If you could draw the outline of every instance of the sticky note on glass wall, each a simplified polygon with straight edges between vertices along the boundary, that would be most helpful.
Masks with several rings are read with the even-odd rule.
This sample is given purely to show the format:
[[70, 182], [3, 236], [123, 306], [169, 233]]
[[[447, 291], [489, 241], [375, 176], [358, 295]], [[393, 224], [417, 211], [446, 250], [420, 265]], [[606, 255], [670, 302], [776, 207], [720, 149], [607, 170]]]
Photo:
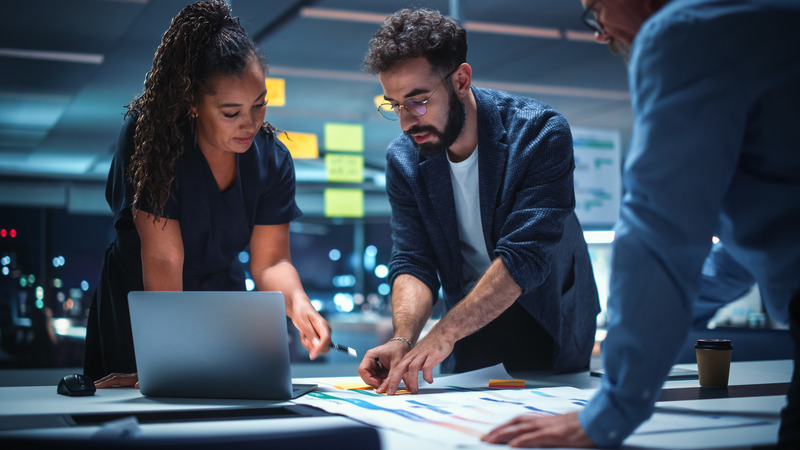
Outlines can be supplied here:
[[278, 132], [279, 139], [287, 148], [294, 159], [313, 159], [319, 157], [318, 139], [316, 134], [310, 133], [305, 133], [285, 131]]
[[342, 154], [332, 153], [327, 153], [325, 156], [325, 164], [327, 175], [327, 181], [334, 182], [347, 182], [360, 183], [364, 181], [364, 157], [360, 155]]
[[268, 106], [277, 107], [285, 106], [286, 101], [285, 92], [285, 79], [277, 78], [265, 78], [265, 85], [267, 92], [266, 99], [268, 103]]
[[326, 188], [324, 191], [325, 217], [364, 217], [364, 192], [360, 189], [336, 188]]
[[333, 123], [324, 123], [324, 148], [328, 151], [364, 152], [364, 130], [363, 125], [359, 124]]

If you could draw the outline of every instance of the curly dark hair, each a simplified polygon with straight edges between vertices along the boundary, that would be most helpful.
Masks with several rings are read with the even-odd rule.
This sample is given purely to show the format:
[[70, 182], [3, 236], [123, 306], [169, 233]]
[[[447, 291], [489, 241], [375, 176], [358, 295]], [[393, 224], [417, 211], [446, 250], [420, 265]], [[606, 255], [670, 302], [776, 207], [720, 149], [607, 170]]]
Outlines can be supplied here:
[[363, 65], [365, 71], [375, 74], [388, 70], [398, 63], [421, 56], [425, 57], [428, 61], [441, 75], [466, 62], [467, 48], [466, 30], [456, 20], [431, 9], [424, 8], [415, 10], [405, 9], [397, 11], [389, 16], [370, 40], [368, 50]]
[[135, 190], [133, 204], [134, 213], [142, 204], [149, 206], [156, 222], [162, 214], [174, 179], [174, 162], [184, 151], [184, 140], [182, 131], [192, 120], [192, 106], [212, 89], [211, 80], [216, 74], [235, 75], [242, 73], [252, 58], [256, 58], [266, 72], [266, 61], [238, 21], [231, 16], [230, 6], [224, 0], [208, 0], [194, 3], [184, 8], [172, 21], [155, 53], [152, 69], [146, 75], [143, 93], [133, 99], [125, 116], [136, 114], [137, 121], [134, 139], [134, 153], [131, 159], [128, 177]]

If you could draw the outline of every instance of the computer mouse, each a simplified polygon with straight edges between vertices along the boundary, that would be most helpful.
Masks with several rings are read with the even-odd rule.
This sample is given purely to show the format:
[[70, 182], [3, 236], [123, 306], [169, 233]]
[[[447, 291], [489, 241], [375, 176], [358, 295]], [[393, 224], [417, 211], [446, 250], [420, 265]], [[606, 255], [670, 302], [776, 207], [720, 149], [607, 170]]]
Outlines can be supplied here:
[[70, 396], [89, 396], [94, 395], [96, 389], [93, 381], [88, 377], [82, 374], [71, 374], [62, 378], [58, 384], [57, 391], [60, 394]]

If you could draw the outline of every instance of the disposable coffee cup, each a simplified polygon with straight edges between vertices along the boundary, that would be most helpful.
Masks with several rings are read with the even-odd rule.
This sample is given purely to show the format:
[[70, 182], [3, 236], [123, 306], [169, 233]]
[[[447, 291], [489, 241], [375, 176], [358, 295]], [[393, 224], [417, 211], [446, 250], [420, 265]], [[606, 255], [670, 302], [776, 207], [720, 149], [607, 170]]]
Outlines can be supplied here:
[[713, 387], [722, 388], [727, 387], [729, 375], [732, 347], [730, 340], [724, 339], [699, 339], [695, 345], [699, 379], [699, 383], [701, 387]]

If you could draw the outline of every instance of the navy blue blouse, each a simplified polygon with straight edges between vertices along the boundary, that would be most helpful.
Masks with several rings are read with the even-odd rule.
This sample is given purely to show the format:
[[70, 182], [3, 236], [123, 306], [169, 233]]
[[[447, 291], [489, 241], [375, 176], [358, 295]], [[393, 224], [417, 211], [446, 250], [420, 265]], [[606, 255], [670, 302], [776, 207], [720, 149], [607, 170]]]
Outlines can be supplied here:
[[[224, 192], [220, 191], [205, 157], [197, 146], [193, 134], [187, 129], [184, 134], [185, 152], [176, 160], [174, 168], [175, 178], [170, 188], [170, 196], [164, 207], [164, 217], [179, 221], [184, 249], [183, 289], [189, 291], [204, 291], [245, 290], [245, 272], [238, 260], [239, 253], [247, 248], [255, 225], [285, 224], [300, 216], [301, 212], [295, 202], [295, 180], [293, 163], [289, 152], [271, 131], [262, 130], [257, 134], [251, 147], [244, 153], [237, 155], [237, 177], [233, 186]], [[133, 221], [132, 210], [134, 187], [128, 180], [128, 169], [134, 149], [135, 116], [129, 116], [123, 125], [109, 174], [105, 195], [112, 211], [117, 236], [107, 250], [87, 322], [85, 374], [95, 380], [113, 372], [129, 373], [136, 370], [127, 300], [129, 291], [143, 290], [141, 243]], [[143, 204], [138, 207], [144, 211], [153, 212], [151, 205]]]
[[[302, 215], [295, 202], [295, 180], [293, 163], [289, 152], [273, 133], [262, 129], [256, 136], [250, 150], [237, 155], [238, 174], [234, 185], [224, 192], [220, 191], [205, 157], [195, 143], [194, 137], [186, 133], [184, 153], [175, 162], [175, 179], [171, 187], [170, 196], [164, 207], [164, 217], [179, 221], [184, 245], [184, 290], [235, 290], [244, 288], [244, 275], [237, 261], [238, 254], [247, 247], [254, 225], [285, 224]], [[127, 178], [128, 168], [133, 151], [133, 136], [135, 129], [135, 117], [129, 116], [125, 123], [117, 151], [109, 178], [106, 195], [113, 212], [117, 230], [135, 230], [131, 212], [134, 188]], [[151, 213], [153, 208], [143, 203], [139, 208]], [[120, 238], [124, 238], [125, 233], [120, 233]]]

